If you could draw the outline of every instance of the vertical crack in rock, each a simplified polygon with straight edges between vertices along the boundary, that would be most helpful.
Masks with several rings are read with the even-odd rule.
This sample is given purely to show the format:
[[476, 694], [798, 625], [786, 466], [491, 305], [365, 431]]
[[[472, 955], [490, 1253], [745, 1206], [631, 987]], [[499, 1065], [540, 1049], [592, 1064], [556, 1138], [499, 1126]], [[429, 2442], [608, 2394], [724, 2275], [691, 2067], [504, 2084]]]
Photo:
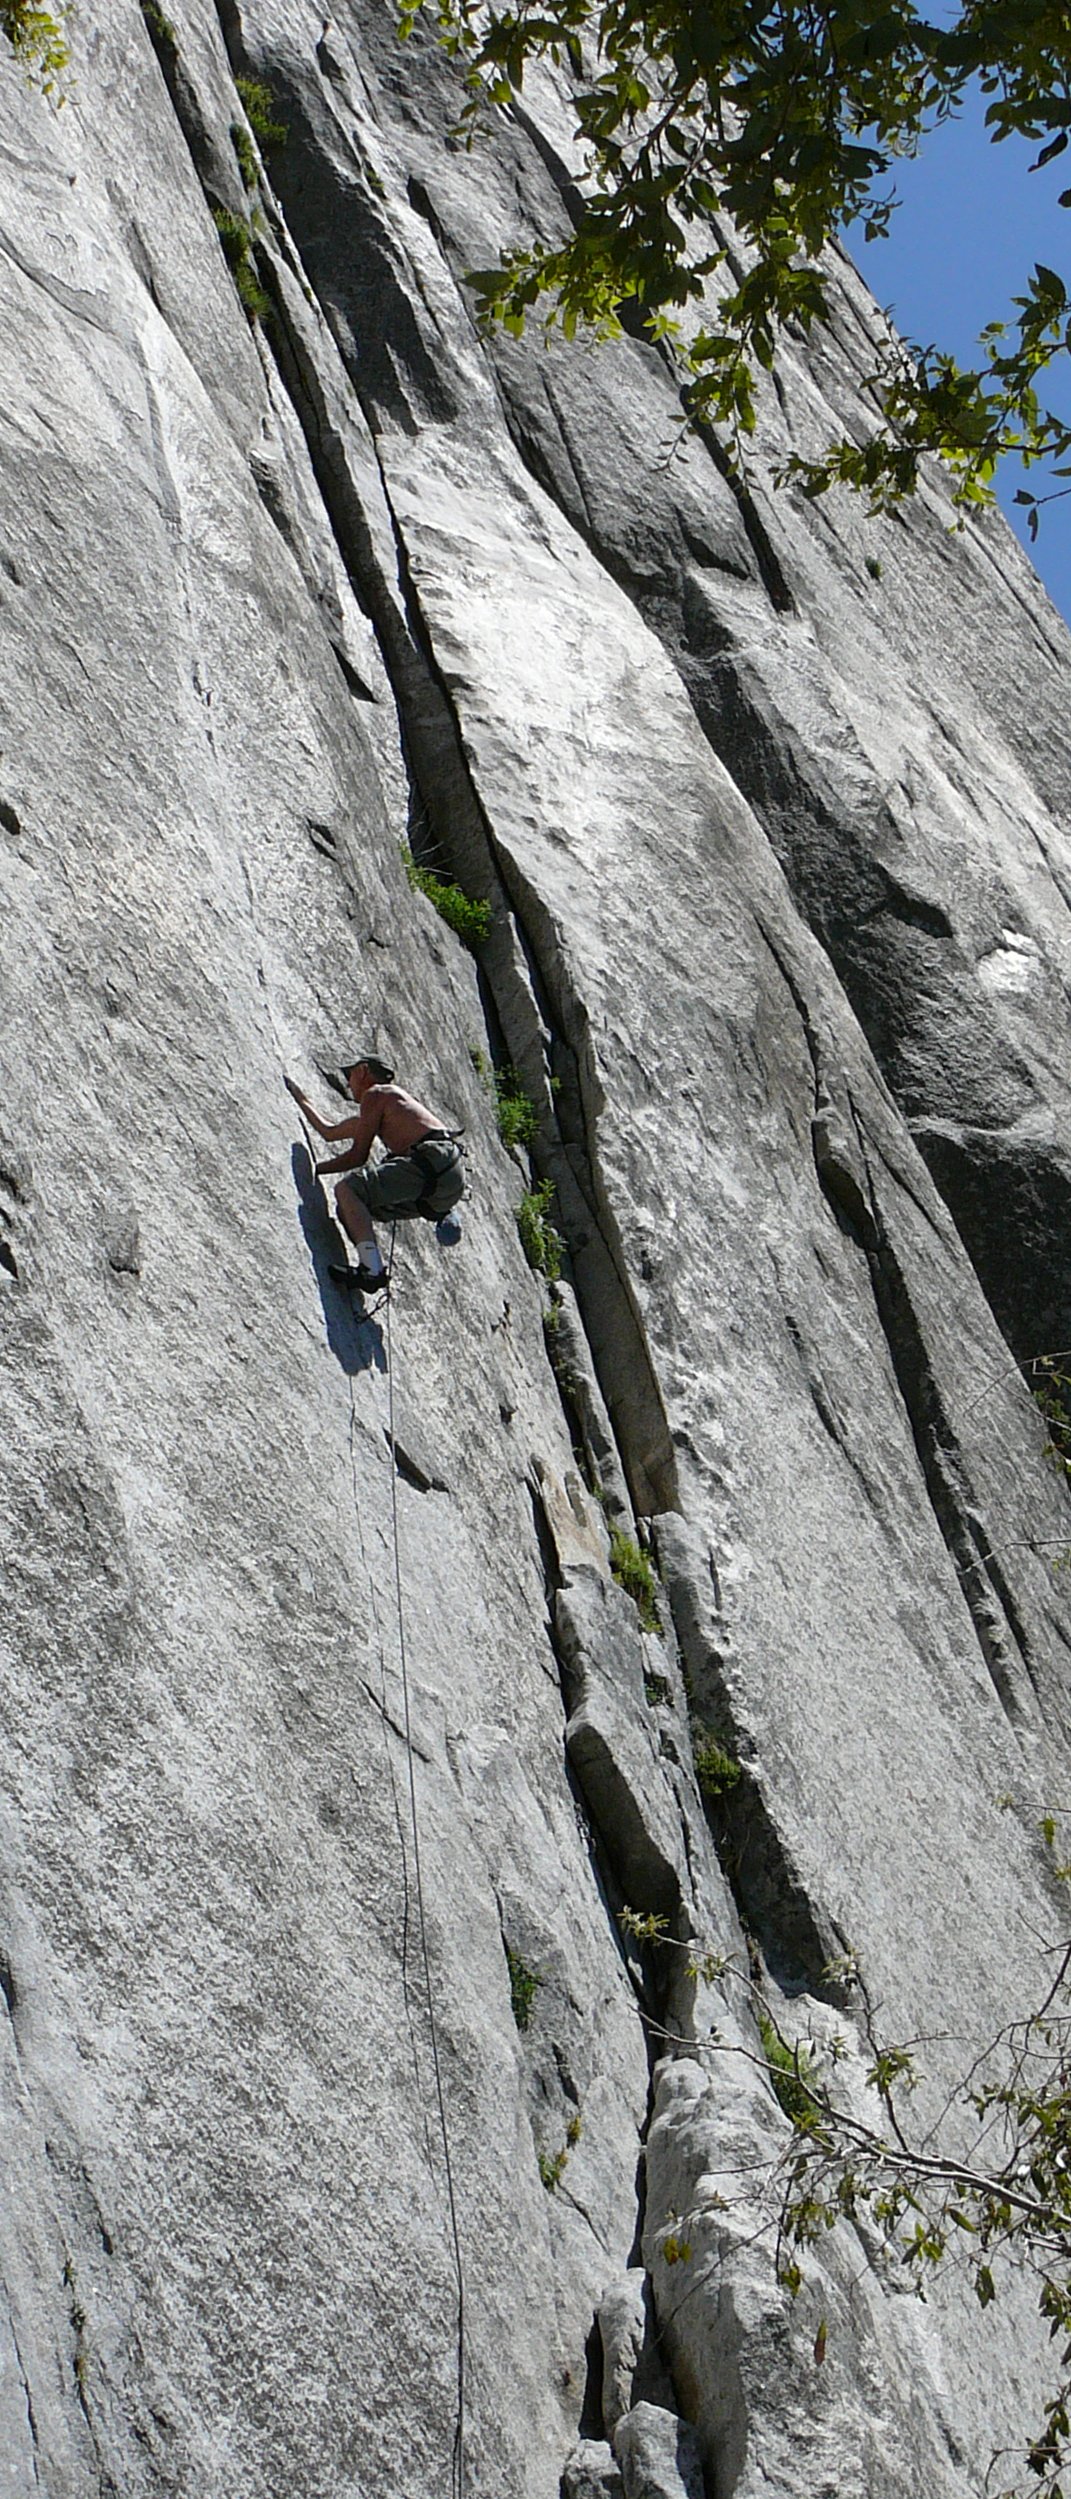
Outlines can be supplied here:
[[751, 1738], [741, 1720], [728, 1672], [731, 1644], [711, 1559], [698, 1530], [685, 1518], [673, 1512], [653, 1521], [655, 1546], [687, 1689], [697, 1722], [710, 1729], [739, 1765], [740, 1777], [705, 1815], [744, 1928], [759, 1947], [766, 1968], [785, 1995], [808, 1994], [841, 2006], [845, 2001], [844, 1989], [829, 1977], [830, 1968], [847, 1949], [847, 1939], [835, 1920], [811, 1897], [765, 1796]]
[[35, 2487], [41, 2488], [39, 2432], [29, 2378], [23, 2356], [13, 2314], [8, 2300], [7, 2309], [11, 2343], [25, 2406], [30, 2442], [30, 2455]]
[[[497, 842], [473, 784], [456, 715], [436, 663], [378, 449], [370, 437], [382, 503], [393, 533], [399, 589], [392, 589], [313, 359], [297, 334], [277, 270], [268, 262], [277, 311], [275, 355], [306, 438], [331, 524], [354, 588], [376, 631], [398, 710], [404, 745], [435, 843], [466, 887], [492, 902], [492, 930], [480, 956], [509, 1053], [543, 1112], [535, 1154], [537, 1168], [555, 1184], [589, 1345], [635, 1507], [640, 1514], [673, 1506], [677, 1498], [675, 1459], [660, 1389], [601, 1175], [594, 1135], [600, 1097], [586, 1011], [568, 978], [561, 939], [544, 907]], [[577, 1114], [568, 1138], [546, 1077], [544, 1040], [538, 1007], [518, 959], [510, 918], [515, 918], [533, 960], [549, 1013], [560, 1077]]]
[[[599, 1165], [595, 1129], [601, 1098], [586, 1009], [569, 977], [561, 936], [540, 898], [495, 836], [471, 777], [456, 711], [435, 659], [433, 640], [416, 591], [404, 537], [380, 460], [382, 490], [393, 528], [409, 634], [410, 663], [393, 681], [424, 804], [442, 852], [467, 885], [494, 898], [498, 925], [482, 955], [509, 1054], [531, 1087], [542, 1116], [533, 1154], [537, 1169], [554, 1183], [587, 1339], [636, 1510], [641, 1515], [677, 1502], [676, 1465], [663, 1400]], [[511, 937], [500, 926], [510, 910], [539, 981], [539, 999], [520, 975]], [[562, 1106], [546, 1083], [540, 1005], [550, 1029]], [[572, 1104], [577, 1114], [566, 1137], [562, 1113]], [[421, 662], [420, 700], [412, 705], [415, 673]]]
[[[736, 468], [711, 425], [697, 425], [696, 434], [737, 508], [761, 581], [775, 613], [794, 613], [795, 602], [783, 569], [748, 482]], [[583, 195], [552, 142], [517, 97], [512, 98], [510, 112], [550, 176], [574, 229], [583, 210]], [[678, 403], [682, 424], [687, 416], [686, 390], [681, 383], [669, 343], [651, 341], [637, 307], [627, 303], [621, 310], [622, 326], [635, 343], [661, 362]], [[506, 421], [517, 451], [535, 479], [557, 500], [553, 478], [507, 392], [501, 397]], [[466, 271], [433, 211], [428, 220], [453, 274], [463, 303], [466, 299]], [[606, 563], [608, 552], [593, 521], [584, 488], [582, 467], [574, 468], [577, 489], [588, 517], [587, 544]], [[611, 556], [607, 569], [616, 570]], [[634, 596], [635, 585], [626, 583]]]
[[881, 1215], [862, 1120], [849, 1093], [849, 1102], [866, 1173], [876, 1244], [868, 1250], [876, 1301], [934, 1514], [954, 1564], [985, 1663], [1005, 1713], [1018, 1734], [1038, 1724], [1038, 1704], [1029, 1640], [1008, 1584], [982, 1523], [981, 1511], [915, 1308], [908, 1279]]
[[[436, 660], [376, 437], [374, 391], [343, 351], [343, 368], [370, 430], [364, 447], [393, 537], [398, 588], [389, 583], [338, 426], [332, 420], [316, 363], [304, 345], [274, 258], [262, 245], [257, 264], [274, 302], [273, 350], [307, 443], [334, 535], [358, 598], [373, 622], [396, 701], [404, 744], [436, 842], [468, 889], [492, 901], [495, 919], [482, 959], [508, 1048], [544, 1113], [535, 1153], [537, 1168], [554, 1182], [598, 1383], [611, 1418], [633, 1503], [640, 1514], [676, 1506], [676, 1459], [658, 1382], [599, 1165], [594, 1129], [601, 1104], [586, 1011], [567, 975], [564, 947], [548, 913], [496, 840], [473, 782], [455, 709]], [[557, 1051], [569, 1073], [578, 1119], [566, 1141], [545, 1076], [539, 1018], [504, 921], [509, 903], [557, 1023]], [[244, 61], [240, 29], [229, 8], [220, 14], [231, 61]], [[284, 109], [304, 126], [303, 102], [288, 84]]]
[[1036, 1729], [1038, 1700], [1028, 1635], [1012, 1592], [982, 1523], [981, 1508], [915, 1308], [908, 1278], [881, 1211], [863, 1120], [849, 1089], [846, 1120], [839, 1112], [824, 1079], [821, 1041], [803, 988], [765, 925], [761, 933], [797, 1010], [815, 1073], [815, 1110], [812, 1127], [816, 1171], [824, 1194], [865, 1252], [880, 1320], [935, 1520], [948, 1550], [981, 1652], [1004, 1712], [1018, 1735]]

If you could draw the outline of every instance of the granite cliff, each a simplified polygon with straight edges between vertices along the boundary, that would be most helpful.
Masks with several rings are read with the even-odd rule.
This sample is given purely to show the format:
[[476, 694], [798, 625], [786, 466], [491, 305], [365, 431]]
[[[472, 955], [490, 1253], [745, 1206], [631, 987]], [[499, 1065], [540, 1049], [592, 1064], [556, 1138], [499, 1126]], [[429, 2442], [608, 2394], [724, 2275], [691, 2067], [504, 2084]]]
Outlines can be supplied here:
[[[599, 351], [477, 338], [463, 279], [505, 239], [562, 224], [576, 171], [550, 83], [471, 155], [457, 145], [451, 66], [366, 0], [325, 21], [301, 0], [113, 0], [75, 20], [72, 91], [57, 112], [0, 56], [0, 874], [3, 940], [0, 1244], [3, 1771], [0, 1834], [0, 2491], [5, 2499], [429, 2499], [454, 2487], [477, 2499], [967, 2499], [1036, 2405], [1044, 2355], [1028, 2295], [981, 2312], [953, 2277], [922, 2307], [846, 2223], [808, 2264], [794, 2303], [773, 2280], [770, 2167], [788, 2138], [739, 1988], [687, 1979], [687, 1955], [622, 1933], [623, 1904], [749, 1963], [785, 2023], [843, 2037], [862, 2092], [869, 2007], [887, 2037], [923, 2036], [932, 2105], [1001, 2022], [1038, 1999], [1061, 1911], [1038, 1821], [1067, 1795], [1071, 1512], [1018, 1363], [1070, 1343], [1068, 635], [996, 518], [954, 532], [940, 475], [892, 519], [771, 491], [781, 457], [867, 419], [861, 381], [881, 318], [845, 260], [822, 341], [780, 359], [746, 487], [709, 439], [682, 438], [671, 366], [636, 340]], [[468, 1205], [459, 1249], [406, 1232], [389, 1314], [358, 1325], [327, 1279], [331, 1218], [281, 1081], [376, 1046], [467, 1135]], [[406, 879], [402, 846], [491, 908], [475, 959]], [[561, 1282], [527, 1266], [515, 1217], [531, 1181], [553, 1183]], [[498, 1139], [488, 1065], [516, 1068], [538, 1113], [530, 1160]], [[650, 1545], [659, 1630], [611, 1573], [610, 1526]], [[742, 1774], [719, 1798], [699, 1794], [690, 1721], [712, 1728]], [[260, 151], [236, 79], [263, 84], [286, 137]], [[401, 1561], [411, 1748], [397, 1632], [394, 1522]]]

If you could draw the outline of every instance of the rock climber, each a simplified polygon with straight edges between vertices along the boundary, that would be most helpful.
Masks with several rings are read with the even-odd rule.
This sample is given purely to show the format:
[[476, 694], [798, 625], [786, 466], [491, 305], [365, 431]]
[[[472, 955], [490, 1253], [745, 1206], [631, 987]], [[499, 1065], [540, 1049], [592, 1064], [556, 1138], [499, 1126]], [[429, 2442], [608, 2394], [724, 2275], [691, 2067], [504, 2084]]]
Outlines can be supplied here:
[[[319, 1177], [345, 1173], [336, 1188], [336, 1209], [342, 1228], [358, 1250], [358, 1265], [330, 1265], [328, 1272], [339, 1285], [369, 1292], [388, 1282], [387, 1270], [375, 1236], [373, 1217], [393, 1222], [419, 1215], [437, 1223], [464, 1194], [457, 1136], [434, 1113], [395, 1082], [394, 1071], [375, 1055], [365, 1054], [339, 1072], [358, 1107], [357, 1114], [334, 1124], [324, 1121], [292, 1078], [284, 1076], [286, 1087], [310, 1126], [327, 1142], [347, 1141], [345, 1152], [316, 1166]], [[376, 1139], [386, 1151], [374, 1167], [368, 1167], [369, 1152]]]

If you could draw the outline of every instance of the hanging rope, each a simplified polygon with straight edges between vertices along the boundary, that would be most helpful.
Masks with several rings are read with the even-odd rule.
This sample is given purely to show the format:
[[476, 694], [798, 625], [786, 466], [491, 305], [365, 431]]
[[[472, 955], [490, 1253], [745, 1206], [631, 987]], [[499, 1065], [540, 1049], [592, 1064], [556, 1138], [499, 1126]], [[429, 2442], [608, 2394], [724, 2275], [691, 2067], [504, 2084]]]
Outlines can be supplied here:
[[[466, 2499], [466, 2357], [464, 2273], [440, 2054], [423, 1889], [407, 1656], [397, 1487], [398, 1475], [394, 1413], [394, 1367], [391, 1319], [392, 1286], [397, 1223], [392, 1226], [389, 1259], [381, 1306], [385, 1308], [388, 1397], [388, 1435], [391, 1473], [393, 1558], [414, 1885], [437, 2109], [457, 2291], [456, 2423], [451, 2460], [451, 2499]], [[243, 848], [238, 850], [256, 948], [259, 979], [275, 1047], [285, 1065], [284, 1050], [266, 970], [256, 891]], [[354, 1504], [363, 1564], [369, 1584], [382, 1668], [385, 1674], [385, 1652], [373, 1578], [365, 1550], [357, 1483], [354, 1444], [356, 1416], [352, 1378], [350, 1382], [350, 1449]], [[402, 1980], [418, 2084], [420, 2075], [410, 2011], [407, 1971], [410, 1906], [408, 1864], [395, 1796], [402, 1860], [403, 1896]], [[303, 1117], [299, 1114], [314, 1176], [317, 1171], [316, 1146]]]
[[[452, 2458], [451, 2499], [465, 2499], [466, 2366], [464, 2276], [446, 2107], [443, 2086], [423, 1890], [406, 1642], [397, 1484], [398, 1478], [394, 1414], [394, 1367], [391, 1318], [392, 1282], [388, 1282], [385, 1297], [388, 1403], [388, 1436], [391, 1466], [392, 1524], [400, 1670], [407, 1763], [415, 1896], [425, 1982], [429, 2031], [457, 2289], [457, 2417]], [[392, 1231], [388, 1276], [393, 1277], [396, 1224]]]

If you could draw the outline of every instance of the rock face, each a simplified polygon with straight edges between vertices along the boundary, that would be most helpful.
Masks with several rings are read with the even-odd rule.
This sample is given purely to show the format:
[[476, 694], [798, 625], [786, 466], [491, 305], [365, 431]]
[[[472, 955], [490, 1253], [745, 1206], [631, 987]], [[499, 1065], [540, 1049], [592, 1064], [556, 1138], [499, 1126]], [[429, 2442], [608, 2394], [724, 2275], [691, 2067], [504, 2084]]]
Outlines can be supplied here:
[[[573, 169], [550, 83], [470, 156], [455, 143], [453, 71], [419, 32], [402, 50], [382, 8], [115, 4], [75, 24], [76, 84], [57, 113], [0, 57], [0, 870], [4, 939], [0, 1192], [4, 1761], [0, 1831], [0, 2491], [5, 2499], [395, 2499], [594, 2499], [910, 2499], [980, 2492], [992, 2451], [1032, 2426], [1045, 2360], [1029, 2298], [905, 2300], [845, 2224], [786, 2303], [770, 2261], [776, 2162], [788, 2137], [738, 1984], [697, 1985], [680, 1945], [709, 1943], [863, 2072], [867, 2005], [889, 2038], [921, 2036], [932, 2106], [1001, 2023], [1038, 2000], [1060, 1914], [1038, 1820], [1067, 1794], [1071, 1514], [1016, 1361], [1070, 1343], [1068, 637], [996, 520], [954, 534], [941, 478], [891, 521], [772, 494], [778, 459], [866, 416], [862, 380], [879, 316], [845, 262], [825, 338], [778, 369], [746, 487], [709, 440], [679, 440], [675, 378], [654, 351], [480, 342], [463, 279], [507, 238], [561, 227]], [[468, 1141], [461, 1248], [405, 1231], [390, 1306], [360, 1322], [326, 1276], [338, 1240], [281, 1072], [330, 1099], [317, 1072], [364, 1047], [383, 1051]], [[477, 964], [404, 874], [402, 843], [491, 908]], [[532, 1184], [552, 1183], [561, 1282], [527, 1266], [514, 1217]], [[531, 1161], [497, 1136], [488, 1063], [516, 1068], [536, 1109]], [[610, 1528], [651, 1545], [658, 1631], [613, 1576]], [[720, 1802], [700, 1797], [689, 1715], [742, 1765]], [[259, 161], [235, 77], [264, 83], [286, 136]], [[623, 1906], [667, 1922], [660, 1946], [620, 1927]]]

